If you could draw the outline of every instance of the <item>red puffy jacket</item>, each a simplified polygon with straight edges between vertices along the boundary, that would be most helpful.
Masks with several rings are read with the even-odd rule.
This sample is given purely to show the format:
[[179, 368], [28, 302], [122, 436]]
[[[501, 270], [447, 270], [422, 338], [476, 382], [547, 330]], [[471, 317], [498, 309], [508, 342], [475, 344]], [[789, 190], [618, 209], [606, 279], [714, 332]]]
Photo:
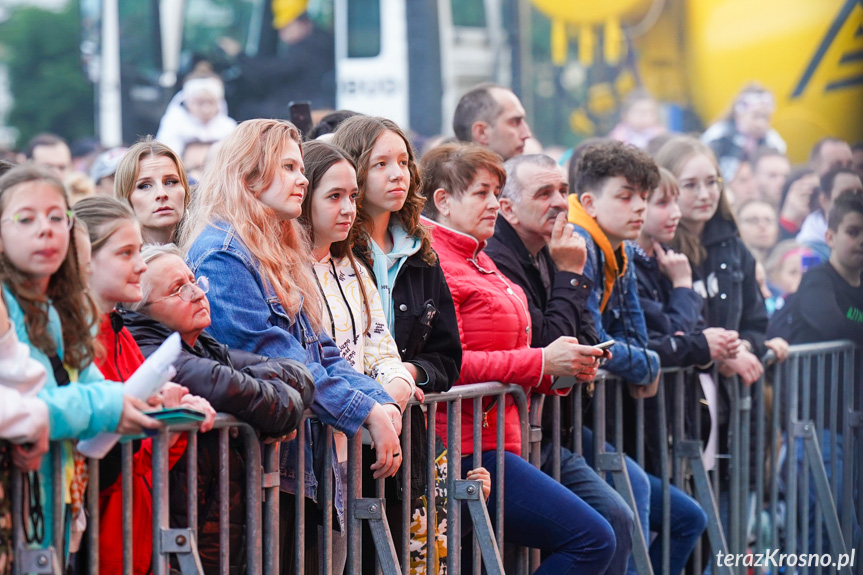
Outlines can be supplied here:
[[[133, 574], [144, 575], [150, 572], [152, 553], [152, 439], [144, 439], [139, 448], [133, 455], [132, 528], [135, 535], [133, 543]], [[104, 575], [122, 575], [123, 569], [122, 492], [122, 475], [110, 485], [100, 484], [100, 497], [99, 572]], [[116, 330], [111, 326], [111, 314], [104, 314], [98, 338], [105, 350], [104, 357], [97, 358], [96, 364], [106, 379], [123, 382], [144, 362], [143, 355], [128, 330], [119, 323]], [[169, 450], [169, 466], [173, 466], [186, 451], [186, 434], [182, 433], [176, 442]]]
[[[454, 301], [463, 353], [460, 378], [455, 385], [494, 381], [520, 385], [527, 389], [549, 393], [552, 378], [543, 373], [543, 349], [530, 347], [531, 335], [531, 323], [525, 295], [519, 286], [512, 283], [499, 272], [493, 262], [482, 250], [486, 246], [471, 236], [426, 220], [432, 226], [432, 245], [437, 253]], [[511, 396], [507, 394], [505, 402], [504, 449], [521, 455], [521, 437], [518, 411]], [[487, 424], [482, 428], [482, 451], [494, 450], [496, 444], [496, 424], [500, 406], [487, 399], [482, 402]], [[473, 452], [473, 402], [468, 402], [462, 409], [462, 454], [467, 455]], [[446, 439], [446, 413], [438, 412], [437, 433]]]

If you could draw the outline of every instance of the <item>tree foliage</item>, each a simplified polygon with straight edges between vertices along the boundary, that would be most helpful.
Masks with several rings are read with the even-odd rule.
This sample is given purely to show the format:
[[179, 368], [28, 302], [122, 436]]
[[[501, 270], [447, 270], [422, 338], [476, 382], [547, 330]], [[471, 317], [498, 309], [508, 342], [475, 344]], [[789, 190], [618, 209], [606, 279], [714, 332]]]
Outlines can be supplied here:
[[20, 148], [34, 135], [41, 132], [53, 132], [71, 142], [81, 137], [92, 136], [94, 131], [94, 89], [85, 76], [81, 64], [78, 2], [70, 1], [62, 11], [56, 12], [28, 6], [13, 8], [7, 21], [0, 23], [0, 53], [4, 62], [8, 67], [10, 86], [14, 103], [5, 122], [19, 131], [17, 143]]

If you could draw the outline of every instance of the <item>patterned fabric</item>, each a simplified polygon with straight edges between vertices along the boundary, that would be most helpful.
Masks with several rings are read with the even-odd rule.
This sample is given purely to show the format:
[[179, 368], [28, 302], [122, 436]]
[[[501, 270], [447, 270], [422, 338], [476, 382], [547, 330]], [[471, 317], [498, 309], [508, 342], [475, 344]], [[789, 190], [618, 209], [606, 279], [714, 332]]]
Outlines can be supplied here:
[[[436, 560], [434, 564], [434, 573], [446, 575], [447, 543], [447, 525], [446, 521], [447, 493], [446, 485], [448, 471], [446, 450], [442, 450], [435, 461], [435, 497], [436, 523], [434, 533], [434, 542], [436, 549]], [[410, 574], [415, 575], [427, 575], [428, 538], [427, 517], [427, 498], [424, 496], [416, 500], [410, 525], [410, 545], [409, 549], [410, 563]]]
[[11, 498], [9, 494], [11, 490], [11, 461], [9, 452], [10, 444], [5, 441], [0, 441], [0, 575], [6, 575], [11, 572], [12, 552], [12, 529]]

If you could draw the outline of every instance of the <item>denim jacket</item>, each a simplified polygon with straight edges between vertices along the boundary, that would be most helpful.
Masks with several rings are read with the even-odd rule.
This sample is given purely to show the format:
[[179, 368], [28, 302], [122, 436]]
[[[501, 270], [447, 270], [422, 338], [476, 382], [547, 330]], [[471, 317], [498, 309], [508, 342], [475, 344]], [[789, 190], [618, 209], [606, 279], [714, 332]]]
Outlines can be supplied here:
[[[195, 239], [187, 255], [187, 262], [196, 277], [207, 276], [210, 280], [209, 298], [212, 322], [207, 331], [228, 347], [240, 349], [272, 357], [293, 359], [304, 363], [312, 374], [316, 391], [311, 410], [324, 423], [352, 436], [358, 431], [376, 403], [396, 403], [385, 390], [374, 380], [358, 372], [341, 357], [339, 349], [324, 332], [316, 333], [304, 312], [291, 319], [277, 298], [271, 284], [260, 274], [257, 261], [228, 223], [215, 221]], [[295, 493], [296, 440], [282, 448], [280, 468], [282, 490]], [[307, 421], [305, 496], [315, 499], [317, 484], [314, 468], [311, 427]]]
[[600, 312], [604, 286], [602, 275], [604, 266], [603, 255], [588, 232], [579, 226], [575, 226], [574, 230], [585, 238], [588, 256], [582, 275], [592, 281], [594, 285], [586, 307], [592, 315], [601, 342], [614, 339], [616, 343], [610, 348], [613, 357], [603, 366], [606, 370], [634, 384], [647, 385], [656, 378], [660, 367], [659, 357], [655, 352], [648, 349], [647, 329], [638, 296], [635, 268], [633, 261], [632, 246], [627, 242], [620, 248], [627, 250], [628, 265], [622, 276], [615, 281], [611, 296], [604, 312]]

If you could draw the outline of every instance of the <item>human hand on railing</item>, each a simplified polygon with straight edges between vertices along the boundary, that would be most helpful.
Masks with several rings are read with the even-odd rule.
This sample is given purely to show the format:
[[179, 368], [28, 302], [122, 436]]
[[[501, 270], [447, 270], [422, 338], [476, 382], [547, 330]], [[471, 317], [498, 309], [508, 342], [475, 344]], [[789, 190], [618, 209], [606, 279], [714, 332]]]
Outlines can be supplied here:
[[551, 236], [548, 243], [549, 254], [559, 270], [573, 273], [582, 274], [587, 258], [587, 250], [584, 238], [575, 232], [573, 226], [567, 222], [567, 212], [561, 212], [556, 216]]
[[139, 435], [143, 433], [143, 429], [157, 429], [163, 426], [160, 422], [143, 414], [142, 411], [147, 411], [151, 408], [145, 401], [128, 395], [124, 395], [123, 402], [123, 408], [121, 417], [115, 432], [122, 435]]
[[272, 444], [278, 442], [288, 442], [293, 440], [297, 435], [297, 431], [295, 430], [283, 436], [268, 436], [263, 438], [263, 443], [267, 445]]
[[375, 479], [392, 476], [397, 472], [402, 460], [399, 440], [390, 418], [390, 414], [380, 404], [376, 404], [365, 421], [365, 425], [369, 432], [376, 455], [376, 460], [369, 468], [374, 471], [373, 475]]
[[703, 334], [707, 341], [711, 359], [718, 361], [723, 361], [735, 357], [738, 353], [740, 349], [739, 336], [738, 332], [721, 328], [710, 327], [703, 330]]
[[414, 388], [414, 393], [413, 395], [416, 400], [421, 403], [424, 401], [424, 394], [423, 390], [419, 387], [418, 386]]
[[776, 356], [777, 361], [782, 362], [786, 359], [789, 353], [789, 343], [785, 340], [779, 337], [777, 337], [765, 341], [765, 345], [771, 350], [773, 351]]
[[574, 376], [583, 381], [591, 381], [595, 375], [599, 365], [599, 361], [604, 355], [603, 351], [593, 346], [587, 346], [579, 344], [577, 338], [562, 336], [544, 348], [544, 374], [555, 376]]
[[395, 430], [397, 435], [400, 435], [402, 428], [402, 421], [401, 412], [397, 406], [393, 404], [384, 404], [383, 407], [386, 412], [387, 412], [389, 419]]
[[727, 360], [720, 364], [719, 368], [720, 374], [726, 376], [739, 375], [744, 384], [751, 385], [757, 381], [763, 373], [763, 366], [759, 358], [749, 351], [742, 348], [736, 357]]
[[654, 240], [653, 245], [659, 271], [671, 281], [674, 288], [692, 288], [692, 273], [690, 264], [687, 256], [670, 250], [666, 251], [659, 243]]
[[646, 385], [628, 384], [630, 396], [635, 399], [643, 399], [653, 397], [657, 394], [659, 381], [661, 377], [661, 373], [658, 373], [653, 381]]
[[401, 410], [405, 408], [410, 399], [414, 396], [414, 391], [415, 385], [406, 379], [400, 377], [396, 377], [391, 380], [385, 389], [396, 402]]
[[180, 405], [182, 397], [188, 394], [189, 390], [184, 386], [172, 382], [168, 382], [155, 394], [146, 400], [149, 406], [156, 408], [174, 408]]
[[179, 406], [196, 410], [201, 412], [205, 415], [205, 419], [200, 424], [199, 429], [202, 434], [212, 430], [216, 416], [216, 412], [208, 400], [199, 396], [188, 394], [183, 396]]
[[467, 472], [466, 479], [473, 480], [477, 480], [482, 482], [482, 490], [484, 498], [487, 501], [490, 495], [491, 489], [491, 479], [489, 471], [482, 467], [478, 467]]
[[22, 471], [37, 471], [41, 464], [41, 457], [48, 452], [50, 448], [49, 433], [49, 427], [46, 425], [36, 439], [31, 443], [23, 445], [13, 445], [11, 454], [13, 464]]

